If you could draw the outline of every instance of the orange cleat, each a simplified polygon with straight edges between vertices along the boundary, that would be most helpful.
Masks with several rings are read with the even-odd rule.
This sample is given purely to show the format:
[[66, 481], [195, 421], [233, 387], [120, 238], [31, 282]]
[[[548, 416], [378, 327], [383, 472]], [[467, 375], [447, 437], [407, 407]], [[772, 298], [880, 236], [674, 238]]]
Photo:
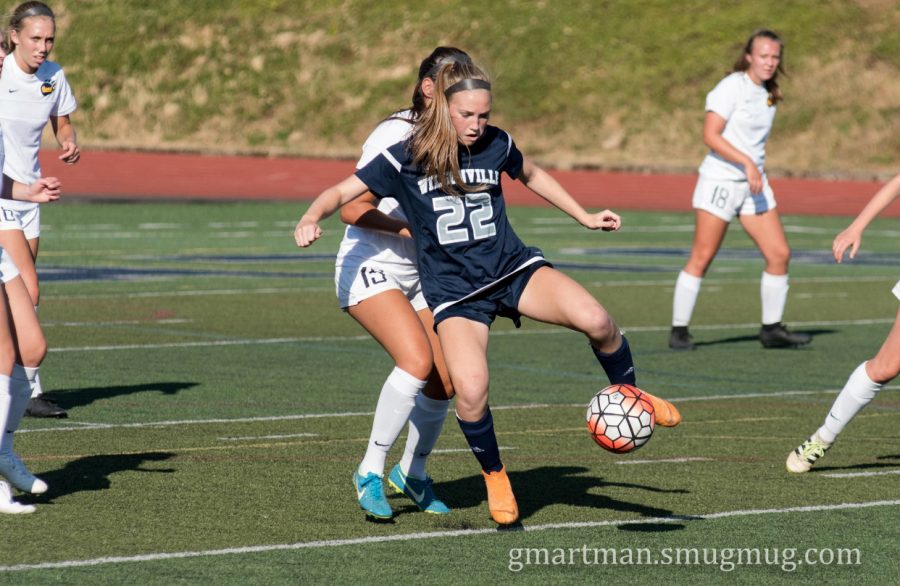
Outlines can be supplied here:
[[656, 424], [665, 427], [673, 427], [678, 425], [682, 419], [680, 413], [674, 405], [668, 401], [655, 396], [643, 390], [641, 392], [649, 399], [653, 406]]
[[500, 525], [509, 525], [515, 523], [519, 517], [518, 507], [504, 466], [500, 471], [488, 473], [482, 471], [487, 487], [489, 509], [492, 519]]

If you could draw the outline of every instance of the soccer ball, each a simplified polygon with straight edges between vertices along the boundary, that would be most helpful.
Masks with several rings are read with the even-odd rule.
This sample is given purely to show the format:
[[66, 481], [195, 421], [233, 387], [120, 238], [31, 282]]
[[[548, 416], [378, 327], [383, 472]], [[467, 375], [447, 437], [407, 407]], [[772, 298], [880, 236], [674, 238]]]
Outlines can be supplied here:
[[594, 441], [604, 449], [617, 454], [627, 453], [638, 448], [649, 440], [655, 427], [655, 418], [653, 405], [638, 388], [627, 384], [614, 384], [603, 389], [592, 398], [588, 406], [586, 416], [588, 428]]

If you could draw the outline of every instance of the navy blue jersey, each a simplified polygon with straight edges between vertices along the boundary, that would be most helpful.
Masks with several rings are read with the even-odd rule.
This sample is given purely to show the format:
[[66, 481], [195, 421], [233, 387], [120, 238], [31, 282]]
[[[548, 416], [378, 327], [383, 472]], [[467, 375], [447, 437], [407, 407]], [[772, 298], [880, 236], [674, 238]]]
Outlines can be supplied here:
[[501, 172], [517, 179], [522, 170], [523, 157], [508, 134], [496, 127], [488, 126], [483, 136], [468, 150], [462, 147], [458, 150], [462, 179], [470, 186], [483, 185], [484, 190], [472, 193], [460, 191], [461, 195], [449, 195], [442, 191], [435, 177], [427, 177], [413, 164], [408, 141], [396, 143], [355, 173], [372, 192], [390, 194], [399, 201], [410, 224], [416, 245], [418, 265], [424, 296], [435, 315], [444, 308], [471, 296], [543, 258], [538, 249], [525, 246], [514, 232], [507, 218], [501, 184]]

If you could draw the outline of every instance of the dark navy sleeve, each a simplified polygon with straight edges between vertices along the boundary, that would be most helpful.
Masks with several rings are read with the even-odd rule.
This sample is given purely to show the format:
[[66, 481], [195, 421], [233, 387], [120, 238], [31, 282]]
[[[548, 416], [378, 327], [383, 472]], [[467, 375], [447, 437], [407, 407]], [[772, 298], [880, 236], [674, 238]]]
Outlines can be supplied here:
[[512, 179], [518, 179], [523, 167], [524, 161], [523, 156], [516, 146], [511, 136], [507, 135], [507, 140], [509, 141], [507, 159], [503, 169]]
[[395, 198], [395, 194], [402, 193], [402, 185], [400, 179], [400, 175], [397, 169], [382, 152], [363, 167], [357, 170], [355, 174], [369, 189], [372, 193], [380, 197], [390, 194]]

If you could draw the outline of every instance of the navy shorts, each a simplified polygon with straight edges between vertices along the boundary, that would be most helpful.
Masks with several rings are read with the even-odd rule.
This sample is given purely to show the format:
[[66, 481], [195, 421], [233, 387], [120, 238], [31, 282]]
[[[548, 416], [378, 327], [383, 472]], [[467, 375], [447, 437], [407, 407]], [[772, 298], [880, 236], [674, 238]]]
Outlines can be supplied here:
[[521, 315], [518, 310], [518, 303], [532, 275], [540, 268], [545, 266], [552, 267], [550, 261], [542, 260], [530, 265], [475, 296], [445, 308], [435, 318], [434, 328], [437, 332], [437, 326], [441, 321], [453, 317], [461, 317], [490, 326], [498, 316], [511, 319], [517, 328], [521, 327]]

